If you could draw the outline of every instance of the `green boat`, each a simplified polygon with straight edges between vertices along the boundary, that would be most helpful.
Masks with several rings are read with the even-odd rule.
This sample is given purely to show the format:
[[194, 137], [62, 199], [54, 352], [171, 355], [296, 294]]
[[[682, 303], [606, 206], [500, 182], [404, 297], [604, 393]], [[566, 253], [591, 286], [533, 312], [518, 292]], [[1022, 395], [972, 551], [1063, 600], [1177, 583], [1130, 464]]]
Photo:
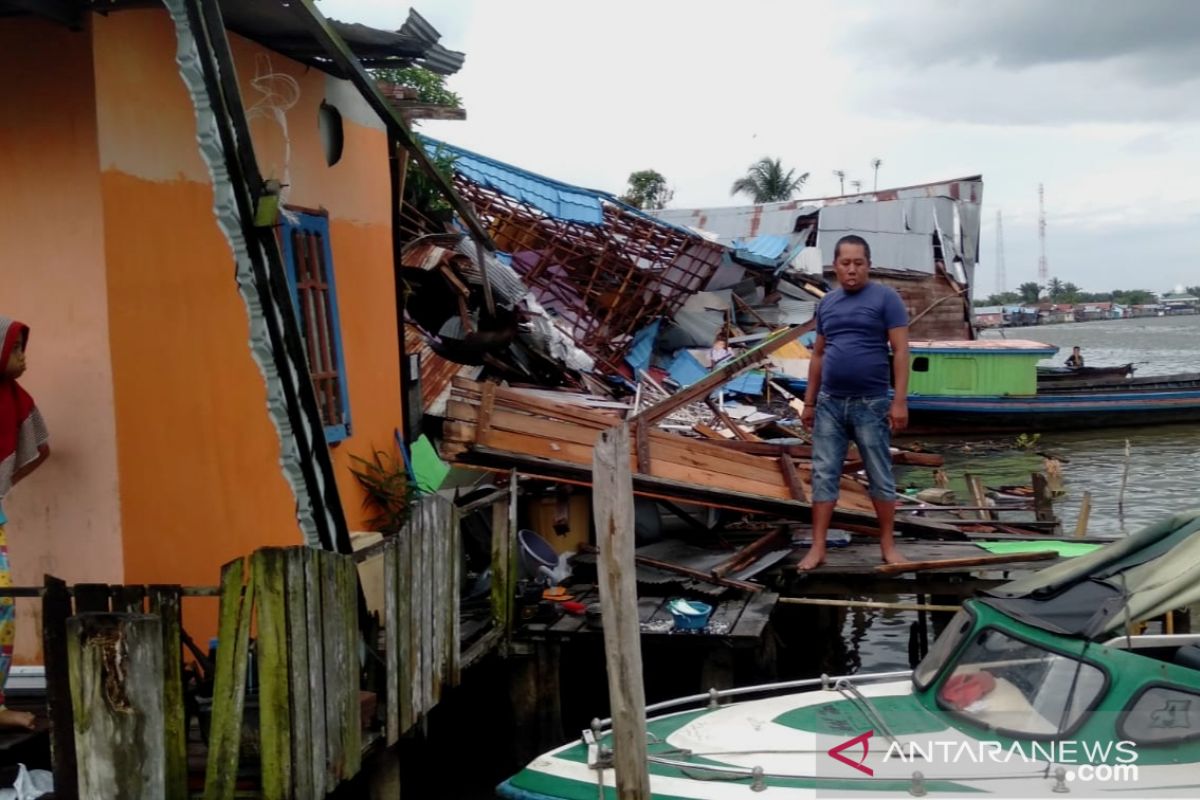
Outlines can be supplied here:
[[[691, 696], [648, 707], [647, 758], [652, 796], [658, 800], [723, 800], [764, 795], [773, 798], [924, 796], [1072, 797], [1200, 797], [1200, 634], [1130, 635], [1130, 625], [1200, 601], [1200, 513], [1180, 514], [1100, 549], [1007, 584], [963, 604], [915, 671], [814, 679]], [[599, 721], [577, 741], [541, 755], [497, 789], [508, 800], [590, 800], [616, 796], [608, 722]]]

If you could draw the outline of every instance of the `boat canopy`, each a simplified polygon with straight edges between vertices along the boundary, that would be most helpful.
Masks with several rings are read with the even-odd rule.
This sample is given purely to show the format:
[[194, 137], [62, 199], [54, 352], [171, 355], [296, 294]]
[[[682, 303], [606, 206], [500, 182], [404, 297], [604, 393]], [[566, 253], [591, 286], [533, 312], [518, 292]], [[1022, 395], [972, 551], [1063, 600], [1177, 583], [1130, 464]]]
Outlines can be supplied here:
[[1084, 556], [1072, 559], [988, 591], [981, 600], [1009, 615], [1047, 631], [1096, 639], [1120, 630], [1128, 622], [1142, 621], [1200, 600], [1200, 509], [1180, 513]]

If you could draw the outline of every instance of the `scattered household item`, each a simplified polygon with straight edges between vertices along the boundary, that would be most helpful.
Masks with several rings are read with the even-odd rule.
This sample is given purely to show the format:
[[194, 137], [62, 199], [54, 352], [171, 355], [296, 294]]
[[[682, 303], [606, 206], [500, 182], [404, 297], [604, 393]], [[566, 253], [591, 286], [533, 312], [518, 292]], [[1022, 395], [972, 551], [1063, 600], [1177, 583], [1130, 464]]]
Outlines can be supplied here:
[[668, 601], [667, 608], [673, 617], [676, 629], [683, 630], [701, 630], [707, 625], [713, 610], [712, 606], [703, 602], [679, 598], [675, 598]]
[[571, 553], [557, 553], [551, 545], [534, 531], [527, 529], [521, 529], [517, 536], [520, 547], [520, 565], [522, 577], [532, 580], [537, 579], [545, 579], [551, 584], [559, 584], [571, 574], [568, 563]]
[[54, 790], [52, 773], [41, 769], [29, 770], [22, 764], [18, 764], [18, 773], [12, 787], [0, 789], [0, 800], [33, 800], [51, 794]]

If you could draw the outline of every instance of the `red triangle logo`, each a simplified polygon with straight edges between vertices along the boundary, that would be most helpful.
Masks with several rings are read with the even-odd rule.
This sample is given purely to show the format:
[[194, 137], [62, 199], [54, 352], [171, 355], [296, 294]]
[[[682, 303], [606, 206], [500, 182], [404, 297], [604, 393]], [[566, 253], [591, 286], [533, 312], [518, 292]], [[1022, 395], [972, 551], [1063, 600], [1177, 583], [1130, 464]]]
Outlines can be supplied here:
[[[875, 731], [871, 730], [836, 745], [828, 750], [828, 755], [845, 764], [870, 776], [874, 775], [873, 769], [864, 765], [869, 753], [869, 740]], [[863, 748], [862, 758], [856, 762], [844, 755], [843, 752], [860, 744]]]

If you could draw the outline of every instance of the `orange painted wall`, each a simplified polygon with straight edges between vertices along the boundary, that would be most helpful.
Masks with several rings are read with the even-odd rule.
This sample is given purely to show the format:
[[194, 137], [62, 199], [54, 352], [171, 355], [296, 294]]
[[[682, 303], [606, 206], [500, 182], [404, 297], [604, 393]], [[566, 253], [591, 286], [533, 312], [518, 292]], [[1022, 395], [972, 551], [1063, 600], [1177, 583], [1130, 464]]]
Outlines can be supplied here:
[[[233, 255], [214, 221], [208, 173], [197, 154], [194, 113], [174, 60], [175, 33], [165, 12], [147, 8], [95, 18], [94, 56], [108, 300], [114, 311], [110, 330], [122, 483], [123, 558], [128, 580], [215, 584], [220, 563], [264, 545], [301, 543], [293, 498], [280, 470], [277, 436], [267, 414], [264, 382], [249, 352], [247, 315], [233, 279]], [[334, 167], [325, 166], [317, 134], [317, 109], [331, 82], [326, 76], [233, 36], [233, 46], [247, 106], [257, 101], [249, 80], [259, 65], [294, 76], [300, 88], [300, 100], [289, 113], [291, 203], [329, 210], [354, 435], [334, 449], [344, 507], [353, 528], [362, 527], [361, 495], [347, 468], [350, 454], [367, 454], [373, 444], [386, 447], [401, 416], [389, 221], [386, 140], [382, 131], [347, 121], [345, 157]], [[260, 118], [251, 129], [265, 175], [281, 169], [283, 138], [277, 124]], [[211, 619], [190, 613], [185, 623], [201, 641], [213, 630]]]
[[[113, 384], [109, 353], [104, 254], [90, 35], [31, 18], [0, 18], [0, 225], [0, 313], [31, 324], [29, 371], [21, 381], [40, 405], [50, 430], [53, 456], [43, 467], [14, 489], [5, 502], [10, 557], [17, 585], [40, 584], [46, 572], [72, 582], [121, 582], [124, 572], [119, 525], [117, 446], [113, 412]], [[40, 607], [35, 600], [18, 600], [17, 663], [40, 660]]]

